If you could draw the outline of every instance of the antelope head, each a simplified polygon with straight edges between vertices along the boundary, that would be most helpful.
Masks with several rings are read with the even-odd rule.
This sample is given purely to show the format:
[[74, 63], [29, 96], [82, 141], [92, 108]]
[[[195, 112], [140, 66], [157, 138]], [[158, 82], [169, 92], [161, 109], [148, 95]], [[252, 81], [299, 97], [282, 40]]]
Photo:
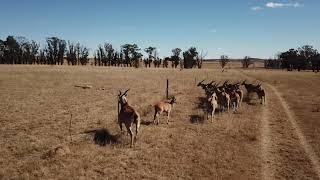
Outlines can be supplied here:
[[174, 95], [171, 99], [170, 104], [174, 105], [172, 104], [177, 103], [175, 96]]
[[245, 80], [240, 84], [242, 85], [246, 85], [246, 80]]
[[123, 93], [119, 90], [118, 98], [118, 102], [122, 105], [127, 104], [127, 97], [126, 99], [127, 93], [130, 89], [128, 89]]
[[198, 87], [204, 85], [203, 83], [205, 80], [206, 79], [203, 80], [197, 84]]

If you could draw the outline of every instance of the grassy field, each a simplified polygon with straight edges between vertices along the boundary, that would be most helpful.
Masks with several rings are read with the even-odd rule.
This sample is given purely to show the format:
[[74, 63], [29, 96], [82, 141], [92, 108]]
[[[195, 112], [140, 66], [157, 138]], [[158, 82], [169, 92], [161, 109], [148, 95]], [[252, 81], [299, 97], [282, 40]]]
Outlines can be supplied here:
[[[266, 71], [259, 68], [244, 71], [236, 64], [232, 64], [223, 73], [216, 63], [205, 64], [204, 69], [183, 70], [167, 69], [142, 69], [103, 67], [36, 66], [14, 66], [4, 65], [0, 66], [0, 155], [0, 179], [80, 179], [105, 178], [116, 179], [196, 179], [200, 178], [215, 179], [271, 179], [275, 178], [298, 179], [319, 179], [320, 134], [319, 130], [320, 108], [319, 74], [304, 72]], [[202, 107], [204, 92], [196, 86], [196, 82], [205, 79], [218, 81], [229, 80], [234, 82], [246, 79], [252, 82], [262, 82], [267, 92], [267, 106], [261, 106], [255, 96], [250, 103], [244, 102], [238, 113], [229, 112], [217, 115], [213, 124], [206, 120]], [[120, 135], [120, 130], [117, 124], [117, 95], [119, 90], [131, 89], [128, 94], [129, 103], [137, 109], [144, 121], [134, 148], [129, 148], [130, 137], [126, 134]], [[150, 105], [165, 98], [166, 78], [170, 80], [170, 95], [174, 95], [179, 103], [174, 106], [169, 126], [165, 123], [166, 117], [162, 116], [158, 126], [152, 124], [153, 110]], [[99, 146], [94, 143], [92, 134], [83, 133], [85, 130], [105, 128], [112, 134], [120, 137], [119, 142], [111, 145]], [[94, 88], [88, 89], [75, 88], [76, 84], [88, 84]], [[69, 125], [71, 116], [71, 135]]]

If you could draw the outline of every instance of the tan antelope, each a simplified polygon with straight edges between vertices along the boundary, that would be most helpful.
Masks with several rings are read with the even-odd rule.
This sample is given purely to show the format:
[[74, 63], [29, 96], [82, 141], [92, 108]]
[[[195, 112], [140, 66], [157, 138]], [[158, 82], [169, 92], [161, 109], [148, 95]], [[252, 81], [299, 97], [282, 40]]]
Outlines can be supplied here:
[[[139, 129], [141, 121], [139, 113], [131, 106], [129, 105], [126, 96], [127, 96], [127, 92], [131, 89], [127, 89], [123, 94], [119, 89], [118, 102], [120, 105], [120, 111], [118, 117], [118, 122], [120, 127], [121, 133], [122, 131], [122, 124], [124, 123], [127, 130], [130, 135], [131, 139], [131, 142], [130, 147], [132, 147], [134, 143], [134, 137], [137, 136], [138, 134]], [[132, 129], [134, 123], [136, 126], [136, 135], [134, 136], [133, 130]]]
[[[170, 113], [171, 113], [174, 103], [176, 103], [176, 98], [174, 97], [172, 97], [171, 100], [161, 101], [153, 105], [154, 109], [155, 109], [154, 120], [153, 119], [154, 124], [155, 124], [157, 116], [161, 114], [162, 112], [166, 112], [167, 114], [167, 124], [169, 124]], [[158, 117], [157, 124], [158, 125], [159, 123], [159, 119]]]
[[212, 109], [211, 110], [211, 122], [213, 123], [214, 116], [215, 110], [216, 110], [218, 106], [218, 102], [217, 101], [218, 99], [216, 93], [214, 92], [208, 100], [209, 104], [210, 104]]
[[234, 86], [234, 87], [236, 91], [240, 97], [239, 107], [241, 107], [241, 106], [243, 99], [244, 95], [244, 91], [240, 88], [241, 84], [240, 83], [236, 83]]

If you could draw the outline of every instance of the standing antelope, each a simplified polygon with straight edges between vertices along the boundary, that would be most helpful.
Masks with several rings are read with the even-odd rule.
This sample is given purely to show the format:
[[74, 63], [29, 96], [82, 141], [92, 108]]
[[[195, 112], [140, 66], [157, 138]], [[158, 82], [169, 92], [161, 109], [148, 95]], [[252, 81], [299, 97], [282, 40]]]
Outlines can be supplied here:
[[[172, 110], [174, 103], [176, 103], [176, 98], [174, 97], [172, 97], [170, 101], [166, 100], [167, 101], [161, 101], [157, 103], [154, 106], [153, 104], [155, 111], [153, 123], [154, 121], [154, 125], [155, 124], [157, 116], [161, 114], [162, 112], [166, 112], [167, 114], [167, 124], [169, 124], [170, 113]], [[159, 123], [159, 119], [158, 117], [157, 124], [158, 125]]]
[[240, 88], [240, 82], [239, 82], [235, 84], [234, 85], [234, 86], [236, 90], [236, 91], [239, 95], [240, 96], [239, 107], [241, 106], [243, 100], [244, 94], [243, 90]]
[[126, 97], [129, 90], [129, 89], [122, 93], [119, 89], [118, 102], [121, 106], [120, 111], [118, 117], [118, 122], [120, 127], [121, 133], [122, 131], [122, 123], [124, 123], [127, 130], [130, 135], [131, 139], [131, 143], [130, 147], [132, 147], [134, 143], [134, 134], [132, 128], [133, 124], [136, 124], [136, 136], [138, 135], [138, 131], [140, 126], [141, 119], [139, 114], [133, 107], [129, 105]]
[[218, 103], [217, 101], [218, 99], [216, 93], [214, 92], [208, 100], [208, 101], [210, 104], [212, 109], [211, 112], [211, 122], [213, 123], [214, 114], [217, 107], [218, 107]]
[[260, 83], [255, 90], [255, 91], [257, 94], [260, 100], [261, 105], [262, 104], [266, 104], [266, 95], [265, 91], [262, 87]]

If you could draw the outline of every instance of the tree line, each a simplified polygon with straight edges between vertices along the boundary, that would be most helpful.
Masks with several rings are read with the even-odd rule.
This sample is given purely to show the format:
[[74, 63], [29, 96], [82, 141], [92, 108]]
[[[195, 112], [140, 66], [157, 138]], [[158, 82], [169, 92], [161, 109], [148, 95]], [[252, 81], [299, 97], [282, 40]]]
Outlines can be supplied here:
[[[0, 40], [0, 64], [37, 64], [60, 65], [66, 64], [69, 65], [87, 65], [89, 62], [89, 49], [77, 42], [66, 41], [57, 37], [50, 37], [46, 38], [45, 45], [40, 49], [40, 44], [32, 40], [30, 42], [27, 38], [19, 36], [9, 36], [4, 40]], [[201, 52], [199, 53], [195, 47], [191, 47], [184, 52], [179, 48], [172, 49], [172, 55], [162, 59], [160, 58], [156, 47], [148, 47], [142, 50], [148, 55], [144, 59], [141, 48], [136, 44], [125, 44], [121, 46], [119, 51], [114, 48], [112, 44], [108, 43], [104, 43], [103, 45], [99, 45], [93, 54], [93, 60], [92, 65], [99, 66], [113, 66], [134, 67], [138, 68], [142, 63], [146, 67], [152, 67], [150, 66], [168, 68], [171, 61], [171, 68], [178, 68], [179, 64], [181, 68], [201, 68], [205, 55]]]
[[313, 48], [314, 47], [309, 45], [305, 45], [296, 49], [292, 48], [287, 51], [278, 53], [276, 59], [270, 59], [265, 61], [265, 67], [268, 68], [272, 68], [287, 69], [287, 71], [291, 71], [296, 70], [300, 71], [303, 70], [308, 70], [312, 69], [314, 73], [315, 72], [319, 72], [320, 68], [320, 55], [317, 49]]

